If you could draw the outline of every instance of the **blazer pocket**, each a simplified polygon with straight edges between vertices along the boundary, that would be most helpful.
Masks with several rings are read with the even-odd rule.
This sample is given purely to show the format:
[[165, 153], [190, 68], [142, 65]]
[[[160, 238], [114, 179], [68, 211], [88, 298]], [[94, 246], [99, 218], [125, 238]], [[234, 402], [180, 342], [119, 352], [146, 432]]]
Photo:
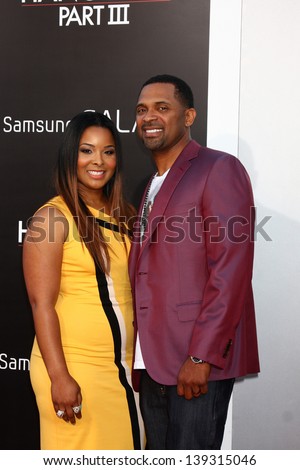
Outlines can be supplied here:
[[200, 314], [202, 301], [200, 299], [199, 301], [195, 301], [184, 303], [177, 305], [177, 312], [179, 321], [183, 322], [188, 321], [195, 321]]
[[196, 209], [197, 211], [199, 204], [193, 201], [192, 202], [181, 204], [171, 205], [166, 208], [165, 214], [166, 216], [173, 215], [189, 215], [190, 212]]

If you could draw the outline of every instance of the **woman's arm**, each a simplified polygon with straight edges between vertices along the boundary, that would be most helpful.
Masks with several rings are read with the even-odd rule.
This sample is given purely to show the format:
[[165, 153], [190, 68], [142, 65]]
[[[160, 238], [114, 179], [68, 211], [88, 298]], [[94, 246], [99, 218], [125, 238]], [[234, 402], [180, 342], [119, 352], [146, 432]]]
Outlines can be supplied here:
[[[52, 207], [44, 207], [37, 212], [33, 218], [25, 238], [23, 250], [23, 268], [28, 295], [32, 309], [37, 341], [51, 381], [51, 390], [53, 403], [55, 411], [61, 410], [65, 411], [64, 419], [75, 424], [75, 418], [72, 407], [81, 404], [82, 399], [79, 385], [69, 374], [62, 346], [59, 321], [55, 308], [60, 286], [61, 268], [63, 253], [63, 245], [67, 236], [65, 224], [61, 222], [63, 215], [56, 209]], [[80, 417], [80, 413], [75, 416]]]

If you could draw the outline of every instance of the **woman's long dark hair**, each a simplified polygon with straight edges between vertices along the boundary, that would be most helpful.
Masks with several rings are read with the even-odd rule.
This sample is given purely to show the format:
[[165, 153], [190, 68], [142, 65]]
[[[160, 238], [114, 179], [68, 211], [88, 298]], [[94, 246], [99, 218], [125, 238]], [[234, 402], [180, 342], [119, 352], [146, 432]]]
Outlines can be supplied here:
[[83, 133], [88, 127], [95, 126], [108, 129], [111, 133], [115, 142], [116, 154], [116, 169], [114, 175], [102, 189], [111, 209], [111, 216], [115, 218], [119, 228], [121, 235], [124, 241], [124, 234], [128, 232], [128, 228], [131, 229], [131, 225], [135, 211], [133, 207], [125, 201], [123, 194], [121, 170], [122, 166], [122, 156], [120, 138], [117, 130], [113, 122], [106, 116], [98, 112], [87, 111], [76, 115], [69, 123], [64, 134], [60, 148], [55, 173], [55, 184], [58, 194], [63, 198], [71, 213], [76, 223], [81, 241], [84, 242], [92, 257], [103, 272], [109, 272], [110, 262], [109, 250], [102, 233], [101, 229], [80, 195], [78, 187], [77, 170], [78, 152], [80, 140]]

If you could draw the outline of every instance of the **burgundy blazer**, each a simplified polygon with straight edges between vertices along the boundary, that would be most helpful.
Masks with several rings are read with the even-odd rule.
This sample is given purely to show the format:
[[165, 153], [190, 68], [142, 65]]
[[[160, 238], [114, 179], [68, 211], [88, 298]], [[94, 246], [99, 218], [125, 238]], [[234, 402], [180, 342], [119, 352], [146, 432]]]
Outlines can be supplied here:
[[[180, 368], [190, 354], [212, 364], [210, 380], [238, 377], [259, 372], [259, 364], [254, 306], [251, 282], [252, 276], [254, 240], [254, 205], [250, 180], [245, 169], [238, 159], [228, 154], [202, 147], [192, 139], [174, 163], [157, 196], [148, 220], [144, 241], [140, 246], [137, 223], [129, 261], [129, 268], [135, 307], [135, 327], [139, 332], [142, 352], [147, 371], [154, 380], [165, 385], [175, 385]], [[137, 384], [134, 371], [133, 383]]]

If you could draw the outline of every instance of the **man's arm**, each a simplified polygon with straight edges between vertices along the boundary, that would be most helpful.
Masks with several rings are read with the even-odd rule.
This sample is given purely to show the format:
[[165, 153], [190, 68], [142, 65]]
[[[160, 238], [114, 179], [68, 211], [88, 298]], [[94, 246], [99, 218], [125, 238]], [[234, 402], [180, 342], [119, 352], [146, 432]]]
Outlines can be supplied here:
[[198, 357], [207, 362], [207, 364], [194, 364], [188, 357], [183, 365], [178, 376], [178, 393], [188, 398], [192, 397], [198, 386], [202, 394], [207, 390], [207, 383], [211, 370], [210, 365], [220, 368], [226, 367], [226, 359], [234, 342], [236, 329], [239, 323], [244, 307], [245, 301], [251, 285], [253, 258], [253, 239], [254, 219], [252, 190], [249, 178], [244, 168], [236, 158], [225, 155], [216, 161], [209, 174], [203, 196], [203, 214], [206, 249], [206, 259], [209, 276], [204, 292], [200, 314], [196, 320], [189, 348], [189, 354]]

